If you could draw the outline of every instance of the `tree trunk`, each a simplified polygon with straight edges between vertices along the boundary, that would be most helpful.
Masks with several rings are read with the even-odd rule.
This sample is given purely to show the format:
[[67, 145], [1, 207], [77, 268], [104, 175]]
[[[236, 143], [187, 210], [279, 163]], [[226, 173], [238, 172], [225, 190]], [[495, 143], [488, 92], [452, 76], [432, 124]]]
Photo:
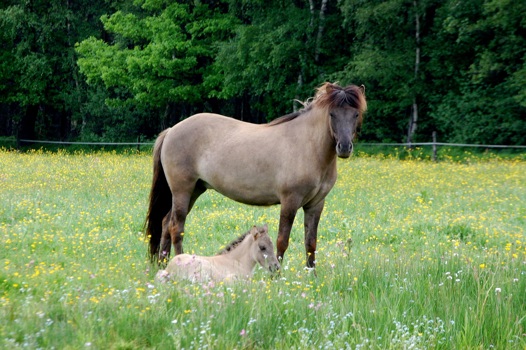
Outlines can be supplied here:
[[322, 1], [319, 14], [319, 18], [318, 31], [316, 39], [315, 56], [315, 63], [318, 63], [321, 49], [321, 44], [323, 36], [324, 27], [325, 21], [325, 14], [327, 6], [327, 1], [329, 0], [322, 0]]
[[413, 101], [408, 128], [407, 139], [407, 143], [411, 143], [413, 139], [414, 134], [417, 128], [418, 118], [418, 114], [417, 89], [416, 87], [420, 65], [420, 20], [418, 12], [417, 0], [413, 0], [413, 5], [415, 13], [415, 42], [416, 46], [415, 55], [414, 76], [413, 91]]
[[[310, 19], [308, 29], [306, 32], [305, 44], [308, 48], [310, 43], [314, 43], [314, 64], [318, 64], [321, 49], [321, 45], [325, 24], [325, 16], [328, 0], [322, 0], [319, 13], [318, 14], [318, 28], [316, 36], [315, 35], [314, 25], [316, 16], [314, 0], [309, 0]], [[304, 54], [300, 54], [299, 60], [300, 64], [300, 73], [298, 74], [296, 98], [293, 102], [292, 108], [295, 113], [300, 107], [297, 101], [300, 101], [301, 97], [299, 95], [303, 88], [304, 80], [309, 77], [305, 74], [306, 61], [307, 59]]]
[[[294, 100], [293, 101], [293, 112], [297, 112], [300, 99], [299, 92], [302, 91], [303, 83], [303, 74], [301, 70], [298, 76], [297, 87], [297, 92]], [[301, 61], [301, 56], [300, 59]]]
[[407, 139], [407, 143], [412, 143], [414, 134], [417, 128], [418, 114], [418, 106], [416, 96], [413, 99], [413, 103], [412, 105], [410, 119], [409, 123]]
[[[66, 114], [69, 114], [69, 125], [68, 136], [74, 131], [78, 134], [82, 134], [86, 125], [85, 114], [82, 107], [82, 94], [79, 81], [78, 70], [77, 62], [75, 53], [72, 48], [73, 46], [73, 40], [74, 40], [71, 28], [71, 22], [67, 17], [66, 22], [67, 34], [67, 38], [70, 62], [73, 81], [76, 91], [76, 95], [77, 106], [71, 106], [71, 110]], [[78, 120], [73, 120], [72, 115], [74, 109], [77, 110], [82, 119], [81, 122], [80, 130], [77, 130], [78, 126]], [[67, 0], [67, 10], [69, 11], [71, 6], [70, 1], [71, 0]]]

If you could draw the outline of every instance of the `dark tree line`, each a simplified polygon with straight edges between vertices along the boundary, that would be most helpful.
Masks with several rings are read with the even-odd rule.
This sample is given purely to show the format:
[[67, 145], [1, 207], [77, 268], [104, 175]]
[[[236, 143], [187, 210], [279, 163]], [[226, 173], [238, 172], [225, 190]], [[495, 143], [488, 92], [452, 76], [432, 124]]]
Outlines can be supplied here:
[[429, 141], [432, 131], [437, 131], [441, 141], [526, 145], [526, 2], [510, 0], [241, 0], [176, 1], [160, 0], [45, 0], [4, 0], [0, 7], [0, 136], [16, 135], [32, 139], [130, 141], [140, 136], [152, 138], [161, 130], [194, 113], [210, 111], [257, 123], [265, 122], [300, 107], [294, 100], [304, 100], [313, 95], [315, 87], [326, 81], [366, 85], [369, 106], [360, 139], [371, 141]]

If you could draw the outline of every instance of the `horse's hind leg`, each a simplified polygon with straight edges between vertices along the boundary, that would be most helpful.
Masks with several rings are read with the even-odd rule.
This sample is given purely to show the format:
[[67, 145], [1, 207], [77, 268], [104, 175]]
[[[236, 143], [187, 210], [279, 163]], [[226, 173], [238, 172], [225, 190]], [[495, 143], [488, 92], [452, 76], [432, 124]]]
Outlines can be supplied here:
[[163, 221], [163, 235], [161, 241], [161, 259], [165, 259], [170, 255], [171, 245], [173, 243], [176, 255], [184, 253], [182, 244], [184, 233], [185, 222], [188, 214], [199, 196], [206, 191], [206, 188], [198, 183], [194, 188], [191, 195], [185, 194], [172, 195], [172, 208]]
[[185, 222], [189, 209], [190, 195], [174, 195], [172, 198], [172, 208], [163, 220], [163, 232], [161, 240], [160, 261], [169, 258], [172, 243], [174, 247], [176, 255], [183, 253], [182, 242]]
[[171, 230], [172, 210], [170, 210], [163, 219], [162, 224], [162, 233], [160, 245], [159, 258], [159, 262], [165, 262], [170, 255], [171, 247], [171, 236], [170, 232]]

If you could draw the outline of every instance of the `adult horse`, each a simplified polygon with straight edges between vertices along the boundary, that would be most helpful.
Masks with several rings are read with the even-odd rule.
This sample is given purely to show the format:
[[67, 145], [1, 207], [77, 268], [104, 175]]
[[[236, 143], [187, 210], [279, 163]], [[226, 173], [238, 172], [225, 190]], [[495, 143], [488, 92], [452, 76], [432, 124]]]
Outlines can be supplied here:
[[284, 116], [264, 125], [252, 124], [215, 114], [205, 113], [194, 115], [163, 131], [156, 140], [153, 153], [153, 181], [150, 196], [150, 203], [145, 225], [145, 233], [149, 239], [149, 251], [153, 260], [157, 255], [160, 261], [169, 256], [172, 242], [177, 255], [183, 253], [182, 245], [185, 220], [198, 197], [208, 189], [212, 189], [236, 201], [251, 205], [265, 206], [281, 204], [279, 227], [277, 241], [277, 257], [281, 260], [288, 247], [290, 232], [298, 209], [303, 207], [307, 266], [314, 267], [318, 225], [324, 205], [324, 199], [335, 183], [337, 176], [337, 157], [348, 158], [353, 150], [352, 141], [366, 107], [364, 89], [354, 85], [343, 87], [330, 83], [326, 83], [320, 87], [312, 100], [304, 104], [305, 108], [300, 111]]

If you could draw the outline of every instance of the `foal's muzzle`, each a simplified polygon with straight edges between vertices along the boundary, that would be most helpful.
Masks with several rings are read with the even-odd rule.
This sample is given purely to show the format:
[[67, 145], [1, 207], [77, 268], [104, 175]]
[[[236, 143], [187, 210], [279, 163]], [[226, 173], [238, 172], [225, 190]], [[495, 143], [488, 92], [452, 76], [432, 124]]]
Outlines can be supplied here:
[[276, 261], [275, 263], [271, 263], [269, 264], [269, 268], [270, 272], [274, 273], [275, 272], [279, 271], [280, 270], [280, 266], [279, 262]]
[[350, 142], [338, 142], [336, 146], [336, 152], [338, 157], [343, 158], [347, 158], [351, 155], [353, 150], [353, 146], [352, 142], [348, 141]]

